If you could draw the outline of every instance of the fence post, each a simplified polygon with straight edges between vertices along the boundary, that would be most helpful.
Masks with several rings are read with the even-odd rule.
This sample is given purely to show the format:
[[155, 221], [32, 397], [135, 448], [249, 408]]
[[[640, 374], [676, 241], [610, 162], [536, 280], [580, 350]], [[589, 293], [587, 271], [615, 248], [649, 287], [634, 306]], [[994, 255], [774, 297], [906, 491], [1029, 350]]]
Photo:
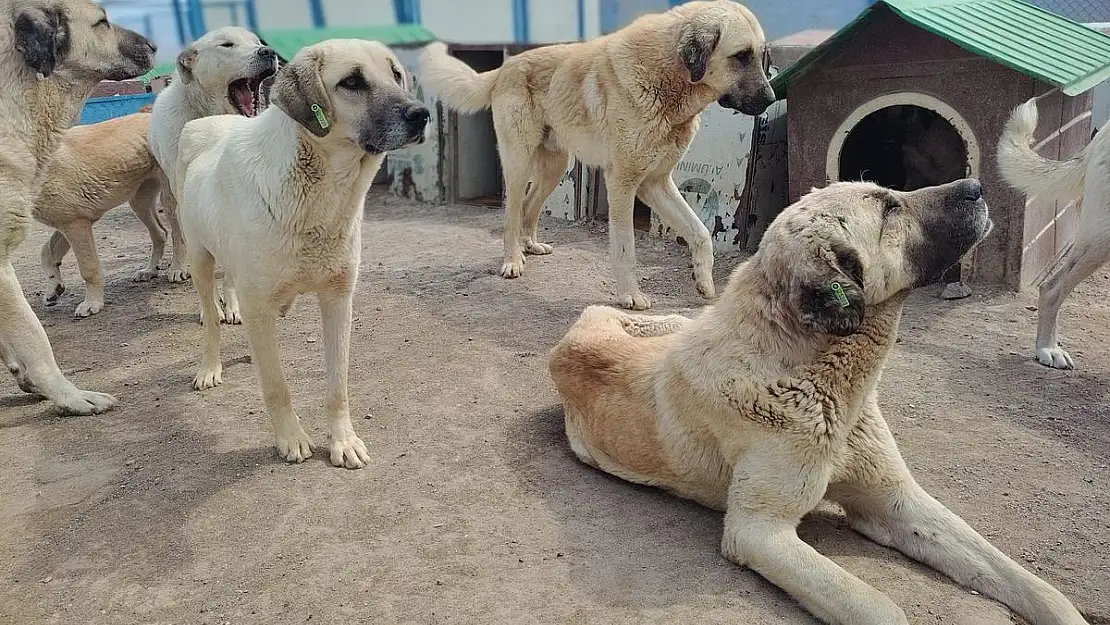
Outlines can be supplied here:
[[400, 24], [421, 24], [420, 4], [419, 0], [393, 0], [396, 21]]
[[529, 0], [513, 0], [513, 12], [514, 34], [517, 43], [528, 43], [530, 39], [530, 29]]
[[201, 0], [187, 0], [187, 8], [192, 39], [200, 38], [207, 30], [205, 25], [204, 10]]
[[244, 0], [245, 15], [248, 28], [253, 32], [258, 32], [257, 16], [255, 4], [255, 0]]
[[322, 0], [308, 0], [309, 7], [314, 28], [323, 28], [326, 24]]
[[585, 10], [585, 0], [577, 0], [578, 38], [580, 40], [586, 40]]

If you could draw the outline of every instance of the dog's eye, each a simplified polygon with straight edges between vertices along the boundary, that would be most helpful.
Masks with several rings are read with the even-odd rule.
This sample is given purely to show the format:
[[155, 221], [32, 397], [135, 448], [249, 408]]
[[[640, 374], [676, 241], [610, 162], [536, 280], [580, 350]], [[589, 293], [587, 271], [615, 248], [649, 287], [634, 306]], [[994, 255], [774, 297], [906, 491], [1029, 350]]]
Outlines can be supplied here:
[[359, 74], [353, 74], [341, 80], [338, 84], [339, 87], [349, 90], [355, 91], [365, 89], [367, 84], [364, 78]]
[[399, 85], [403, 86], [403, 76], [401, 72], [397, 69], [393, 67], [393, 75], [395, 82]]
[[732, 56], [740, 62], [745, 64], [750, 63], [754, 56], [754, 52], [750, 47], [737, 53]]
[[901, 206], [897, 200], [893, 198], [888, 198], [885, 202], [883, 210], [883, 217], [886, 218], [895, 214], [900, 210]]
[[102, 18], [94, 24], [94, 28], [99, 27], [108, 27], [111, 25], [106, 17]]
[[230, 48], [234, 47], [235, 44], [232, 42], [226, 42], [219, 44], [219, 47], [224, 48]]

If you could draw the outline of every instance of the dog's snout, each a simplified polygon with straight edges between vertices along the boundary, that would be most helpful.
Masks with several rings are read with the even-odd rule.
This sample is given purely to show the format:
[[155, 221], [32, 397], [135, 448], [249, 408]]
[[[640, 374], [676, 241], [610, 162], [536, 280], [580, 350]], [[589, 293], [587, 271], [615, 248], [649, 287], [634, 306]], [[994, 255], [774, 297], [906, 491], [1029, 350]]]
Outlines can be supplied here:
[[264, 59], [269, 60], [276, 58], [276, 53], [273, 49], [268, 46], [262, 46], [255, 52], [258, 56]]
[[969, 178], [960, 182], [959, 189], [965, 199], [969, 201], [976, 201], [982, 198], [982, 186], [979, 180], [974, 178]]
[[422, 127], [427, 123], [430, 118], [430, 112], [426, 107], [419, 105], [414, 105], [407, 108], [403, 114], [406, 122], [413, 126]]

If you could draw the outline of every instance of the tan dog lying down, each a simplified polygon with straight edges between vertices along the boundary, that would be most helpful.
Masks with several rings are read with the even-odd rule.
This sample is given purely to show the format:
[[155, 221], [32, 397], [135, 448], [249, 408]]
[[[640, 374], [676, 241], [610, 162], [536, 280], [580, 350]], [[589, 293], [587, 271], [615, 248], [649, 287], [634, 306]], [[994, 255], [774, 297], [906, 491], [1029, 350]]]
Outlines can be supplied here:
[[33, 209], [33, 217], [42, 223], [57, 229], [42, 249], [41, 262], [48, 284], [45, 300], [54, 303], [65, 290], [60, 271], [60, 264], [71, 246], [86, 287], [85, 300], [75, 309], [75, 317], [86, 317], [100, 311], [104, 303], [104, 288], [92, 225], [110, 210], [127, 202], [148, 231], [153, 246], [147, 267], [133, 275], [136, 282], [157, 278], [166, 242], [166, 230], [157, 215], [157, 200], [162, 188], [162, 172], [147, 147], [147, 135], [151, 118], [150, 113], [137, 113], [97, 123], [68, 129], [63, 136]]
[[607, 307], [589, 306], [550, 355], [550, 370], [565, 403], [565, 428], [571, 447], [584, 462], [629, 481], [656, 486], [726, 512], [721, 548], [728, 559], [753, 569], [789, 593], [826, 624], [883, 625], [907, 624], [903, 611], [886, 596], [836, 565], [797, 537], [795, 525], [825, 497], [842, 505], [854, 529], [883, 545], [891, 546], [1008, 605], [1035, 625], [1082, 625], [1084, 619], [1060, 592], [1017, 565], [915, 483], [878, 408], [876, 389], [887, 353], [895, 339], [903, 299], [909, 290], [934, 281], [989, 232], [990, 222], [977, 180], [965, 180], [912, 192], [895, 192], [867, 183], [837, 183], [808, 195], [787, 209], [771, 224], [756, 255], [735, 270], [719, 301], [696, 318], [633, 315]]

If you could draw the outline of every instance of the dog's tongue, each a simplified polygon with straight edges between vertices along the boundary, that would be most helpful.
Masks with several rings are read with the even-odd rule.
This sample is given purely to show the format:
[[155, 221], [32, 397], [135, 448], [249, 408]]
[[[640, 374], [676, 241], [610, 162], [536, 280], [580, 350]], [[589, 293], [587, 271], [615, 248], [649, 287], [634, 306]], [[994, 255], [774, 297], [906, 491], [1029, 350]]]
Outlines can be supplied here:
[[250, 117], [255, 116], [254, 96], [247, 81], [236, 82], [232, 89], [232, 95], [241, 112]]

